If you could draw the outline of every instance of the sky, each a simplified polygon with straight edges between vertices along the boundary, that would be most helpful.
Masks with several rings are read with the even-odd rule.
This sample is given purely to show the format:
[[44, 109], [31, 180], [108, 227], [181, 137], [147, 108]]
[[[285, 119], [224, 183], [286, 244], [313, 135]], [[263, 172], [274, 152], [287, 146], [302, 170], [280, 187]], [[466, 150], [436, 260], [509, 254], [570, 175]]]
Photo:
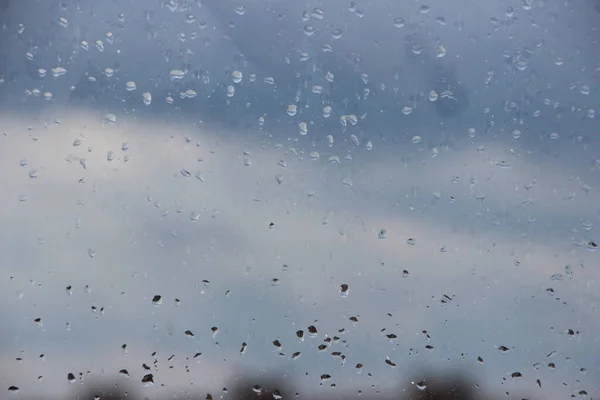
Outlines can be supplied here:
[[[115, 1], [112, 7], [85, 1], [63, 7], [59, 3], [30, 1], [35, 8], [12, 3], [2, 22], [3, 81], [0, 85], [0, 166], [4, 195], [0, 197], [2, 277], [0, 281], [0, 382], [20, 388], [12, 397], [72, 394], [80, 387], [67, 381], [69, 372], [86, 381], [114, 380], [154, 399], [176, 391], [222, 387], [244, 371], [278, 371], [309, 393], [385, 389], [409, 382], [421, 367], [456, 368], [474, 376], [481, 389], [559, 398], [585, 390], [591, 398], [599, 389], [598, 328], [598, 181], [600, 166], [594, 109], [598, 99], [593, 11], [584, 1], [562, 4], [506, 2], [472, 3], [451, 10], [436, 2], [396, 6], [389, 2], [363, 2], [350, 9], [346, 3], [288, 2], [273, 11], [265, 1], [214, 4], [177, 1], [173, 11], [157, 2]], [[446, 119], [437, 114], [428, 93], [439, 88], [440, 70], [469, 92], [468, 107], [460, 114]], [[320, 98], [310, 87], [335, 65], [338, 82]], [[406, 36], [417, 37], [425, 49], [422, 59], [407, 55]], [[172, 69], [187, 69], [183, 81], [171, 80]], [[337, 42], [328, 39], [336, 26], [345, 32]], [[348, 113], [357, 113], [357, 124], [339, 122]], [[155, 384], [143, 387], [141, 379], [152, 372]], [[198, 96], [184, 99], [180, 93], [193, 87]], [[242, 83], [232, 82], [232, 71], [242, 71]], [[318, 28], [309, 38], [303, 31], [308, 23]], [[308, 67], [296, 60], [306, 47]], [[296, 116], [285, 112], [288, 104], [298, 104]], [[340, 98], [359, 87], [359, 98]], [[54, 78], [52, 69], [63, 66], [67, 72]], [[332, 105], [332, 116], [325, 118], [321, 107]], [[150, 106], [142, 102], [145, 91], [153, 94]], [[229, 84], [237, 89], [231, 98], [224, 94]], [[300, 133], [299, 123], [307, 122], [307, 135]], [[360, 71], [370, 71], [365, 84]], [[275, 86], [262, 81], [275, 76]], [[125, 89], [134, 80], [135, 91]]]

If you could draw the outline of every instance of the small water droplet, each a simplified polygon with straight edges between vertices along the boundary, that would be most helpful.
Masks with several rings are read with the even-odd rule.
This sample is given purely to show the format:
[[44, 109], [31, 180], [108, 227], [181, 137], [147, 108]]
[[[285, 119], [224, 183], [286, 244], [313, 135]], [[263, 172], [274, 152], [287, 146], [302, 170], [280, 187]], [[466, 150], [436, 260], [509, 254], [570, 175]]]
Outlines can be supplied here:
[[161, 295], [154, 295], [152, 301], [153, 305], [161, 305], [163, 303], [163, 299]]

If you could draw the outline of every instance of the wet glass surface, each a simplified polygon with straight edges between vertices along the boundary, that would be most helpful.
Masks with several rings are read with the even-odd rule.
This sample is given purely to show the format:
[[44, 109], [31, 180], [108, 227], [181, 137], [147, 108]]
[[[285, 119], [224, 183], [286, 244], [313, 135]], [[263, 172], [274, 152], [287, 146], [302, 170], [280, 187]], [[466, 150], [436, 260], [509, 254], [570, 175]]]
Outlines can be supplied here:
[[512, 398], [594, 398], [600, 388], [598, 253], [600, 151], [597, 110], [599, 106], [598, 4], [591, 1], [465, 1], [455, 5], [447, 2], [210, 0], [0, 1], [0, 235], [0, 361], [3, 398], [74, 397], [100, 383], [154, 400], [201, 393], [199, 398], [229, 396], [241, 381], [253, 388], [262, 377], [286, 378], [286, 397], [385, 395], [400, 387], [422, 392], [435, 379], [430, 371], [465, 374], [476, 393]]

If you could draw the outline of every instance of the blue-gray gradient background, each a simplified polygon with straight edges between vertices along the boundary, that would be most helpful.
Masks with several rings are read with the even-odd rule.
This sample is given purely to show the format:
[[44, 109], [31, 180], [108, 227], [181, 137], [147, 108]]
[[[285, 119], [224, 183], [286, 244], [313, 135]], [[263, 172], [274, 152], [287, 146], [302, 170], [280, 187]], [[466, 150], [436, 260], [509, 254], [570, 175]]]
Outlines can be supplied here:
[[[595, 1], [506, 0], [447, 2], [443, 1], [291, 0], [105, 0], [0, 0], [0, 385], [20, 387], [11, 397], [74, 394], [81, 385], [67, 382], [68, 372], [86, 381], [115, 380], [152, 399], [180, 391], [216, 390], [247, 370], [281, 371], [305, 393], [372, 392], [410, 383], [421, 366], [456, 369], [470, 373], [483, 391], [521, 393], [538, 398], [592, 397], [600, 392], [600, 299], [599, 222], [600, 15]], [[435, 105], [454, 100], [460, 107], [443, 114]], [[448, 81], [459, 97], [441, 99]], [[141, 377], [152, 372], [156, 384], [143, 387]], [[172, 80], [171, 70], [185, 71], [182, 79]], [[306, 331], [311, 324], [319, 330], [315, 338]], [[307, 334], [302, 343], [295, 335], [300, 328]], [[146, 91], [153, 96], [149, 106], [142, 99]], [[233, 82], [234, 71], [242, 72], [242, 81]], [[297, 105], [296, 115], [288, 115], [288, 105]], [[181, 94], [194, 89], [196, 98]]]

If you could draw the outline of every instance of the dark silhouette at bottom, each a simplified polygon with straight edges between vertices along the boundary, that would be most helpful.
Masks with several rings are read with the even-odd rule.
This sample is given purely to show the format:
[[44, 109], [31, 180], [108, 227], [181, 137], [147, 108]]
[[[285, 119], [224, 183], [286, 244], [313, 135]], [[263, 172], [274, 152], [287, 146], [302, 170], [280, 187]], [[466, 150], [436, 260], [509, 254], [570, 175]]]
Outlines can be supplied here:
[[[214, 393], [174, 393], [165, 397], [145, 397], [136, 393], [136, 390], [130, 391], [126, 388], [108, 383], [99, 386], [83, 387], [79, 393], [65, 399], [70, 400], [141, 400], [152, 399], [165, 400], [174, 399], [207, 400], [227, 399], [236, 400], [274, 400], [297, 399], [318, 397], [320, 399], [365, 399], [432, 400], [472, 400], [489, 398], [488, 394], [479, 389], [475, 382], [470, 382], [466, 376], [461, 376], [453, 373], [448, 376], [439, 373], [434, 375], [428, 374], [419, 374], [427, 377], [420, 381], [409, 381], [396, 387], [388, 392], [378, 394], [357, 392], [346, 392], [340, 389], [330, 394], [320, 395], [304, 395], [302, 389], [295, 387], [285, 378], [278, 377], [252, 378], [247, 375], [235, 380], [232, 386]], [[511, 392], [508, 398], [515, 399], [525, 398]], [[506, 398], [506, 392], [496, 398]]]

